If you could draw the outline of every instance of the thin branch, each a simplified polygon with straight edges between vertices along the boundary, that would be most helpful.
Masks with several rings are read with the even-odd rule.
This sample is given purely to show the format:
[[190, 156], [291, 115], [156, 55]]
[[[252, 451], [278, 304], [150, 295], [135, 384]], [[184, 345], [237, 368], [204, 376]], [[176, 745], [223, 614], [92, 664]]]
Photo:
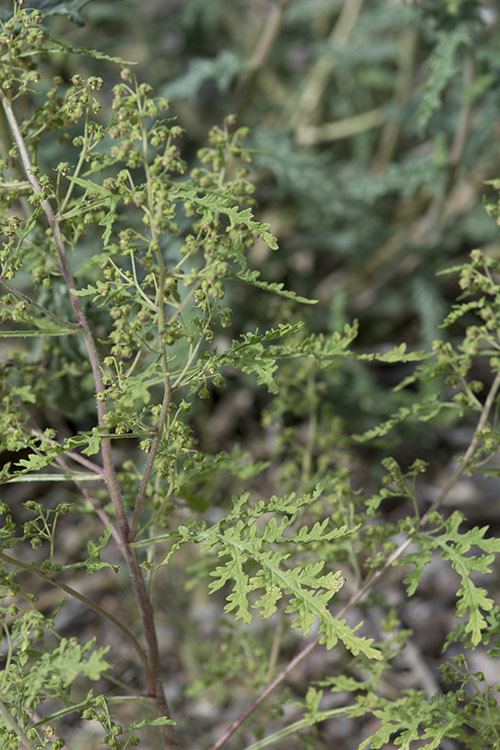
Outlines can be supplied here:
[[153, 467], [159, 447], [170, 403], [170, 398], [171, 394], [169, 382], [165, 389], [161, 410], [155, 432], [155, 436], [152, 442], [136, 499], [133, 518], [131, 523], [128, 541], [131, 543], [135, 540], [136, 535], [144, 500], [146, 495], [147, 486]]
[[262, 692], [258, 697], [228, 728], [219, 740], [212, 746], [211, 750], [219, 750], [242, 724], [286, 677], [315, 647], [318, 643], [321, 637], [318, 637], [313, 640], [293, 659], [289, 663], [285, 669], [280, 672], [277, 676]]
[[16, 289], [6, 281], [4, 277], [0, 277], [0, 283], [12, 293], [16, 297], [34, 307], [45, 315], [51, 318], [55, 322], [67, 328], [79, 330], [80, 326], [73, 322], [67, 321], [59, 317], [43, 306], [38, 303], [23, 292]]
[[[170, 715], [162, 680], [162, 670], [154, 614], [153, 602], [149, 595], [142, 572], [137, 563], [136, 552], [131, 547], [127, 547], [134, 565], [130, 567], [135, 580], [136, 595], [138, 599], [148, 651], [148, 659], [150, 667], [150, 693], [155, 696], [156, 709], [159, 716], [166, 716]], [[158, 327], [158, 333], [161, 352], [161, 361], [164, 386], [164, 395], [161, 413], [164, 413], [163, 422], [159, 419], [154, 440], [155, 452], [158, 448], [169, 403], [171, 391], [167, 357], [163, 337], [165, 329], [165, 318], [164, 295], [166, 275], [166, 271], [161, 252], [158, 248], [156, 255], [160, 271], [157, 293]], [[148, 205], [152, 219], [151, 224], [151, 243], [160, 247], [157, 241], [155, 223], [153, 219], [154, 211], [154, 205], [153, 188], [148, 158], [148, 142], [147, 131], [143, 119], [142, 124], [142, 149], [143, 163], [147, 185]], [[176, 750], [178, 745], [173, 728], [168, 725], [161, 725], [160, 730], [163, 741], [167, 750]], [[138, 522], [140, 513], [135, 513], [134, 521]], [[151, 461], [148, 470], [148, 477], [153, 465]], [[144, 486], [144, 491], [147, 483], [147, 477]], [[145, 116], [146, 112], [140, 112]]]
[[[165, 319], [164, 294], [166, 275], [166, 271], [160, 251], [158, 249], [157, 256], [160, 272], [158, 287], [156, 295], [157, 303], [155, 308], [158, 313], [158, 332], [164, 390], [161, 409], [155, 431], [155, 435], [150, 450], [135, 503], [134, 512], [128, 539], [130, 543], [135, 539], [149, 480], [160, 444], [170, 404], [172, 391], [165, 344], [163, 340], [166, 326]], [[147, 165], [147, 143], [145, 132], [143, 145], [148, 191], [148, 199], [151, 211], [153, 206], [153, 199], [149, 169]], [[137, 281], [133, 259], [133, 255], [131, 251], [131, 257], [135, 281]], [[155, 243], [154, 228], [154, 223], [152, 223], [153, 230], [152, 239]]]
[[[334, 55], [329, 51], [320, 57], [314, 65], [310, 74], [306, 85], [301, 94], [297, 103], [293, 105], [294, 111], [292, 118], [292, 126], [297, 127], [307, 121], [313, 119], [327, 85], [330, 74], [335, 65]], [[353, 27], [361, 11], [364, 0], [344, 0], [340, 14], [328, 38], [328, 43], [333, 47], [341, 48], [346, 45]]]
[[194, 284], [190, 291], [178, 306], [175, 311], [169, 319], [167, 324], [170, 325], [179, 317], [183, 310], [187, 305], [194, 295], [197, 290], [201, 284], [201, 279], [198, 279]]
[[[73, 481], [83, 495], [91, 504], [105, 527], [109, 527], [112, 535], [125, 560], [127, 556], [124, 542], [119, 533], [106, 512], [101, 508], [97, 500], [91, 494], [82, 482], [75, 479]], [[81, 463], [93, 471], [99, 476], [104, 475], [104, 470], [100, 467], [79, 454], [72, 451], [68, 451], [63, 454], [58, 455], [55, 460], [63, 468], [67, 471], [71, 472], [71, 468], [65, 459], [68, 457], [77, 462]], [[41, 435], [38, 430], [34, 430], [35, 433]], [[58, 444], [55, 440], [51, 442]]]
[[37, 576], [60, 589], [72, 597], [78, 600], [116, 626], [133, 646], [139, 657], [146, 672], [150, 669], [144, 651], [135, 637], [123, 623], [102, 607], [74, 589], [51, 575], [27, 563], [25, 563], [0, 551], [0, 559], [5, 563], [24, 570]]
[[[64, 450], [63, 444], [52, 438], [50, 441], [52, 445], [56, 446], [65, 452], [56, 457], [56, 460], [61, 459], [63, 460], [57, 462], [71, 473], [71, 469], [64, 460], [65, 458], [69, 458], [76, 462], [81, 464], [99, 476], [104, 476], [104, 469], [97, 464], [72, 450]], [[42, 439], [46, 439], [42, 431], [35, 427], [32, 431], [33, 434]]]
[[109, 527], [111, 531], [111, 534], [122, 554], [125, 559], [127, 557], [125, 544], [116, 528], [107, 514], [100, 506], [98, 502], [83, 484], [75, 480], [75, 483], [82, 494], [90, 503], [94, 509], [95, 512], [105, 527]]
[[240, 98], [240, 103], [238, 107], [237, 116], [239, 118], [249, 101], [254, 89], [259, 74], [264, 67], [271, 52], [279, 33], [284, 12], [290, 0], [272, 0], [268, 13], [265, 19], [249, 62], [249, 69], [243, 72], [237, 84], [236, 93]]
[[274, 0], [272, 4], [256, 45], [251, 58], [251, 66], [253, 71], [257, 71], [262, 68], [267, 60], [279, 30], [284, 11], [291, 0]]
[[481, 413], [473, 438], [464, 456], [456, 470], [437, 498], [422, 517], [419, 526], [421, 530], [426, 524], [431, 514], [439, 509], [451, 490], [468, 466], [482, 438], [481, 433], [485, 426], [500, 387], [500, 372], [498, 372], [491, 386], [483, 407]]
[[0, 190], [10, 190], [27, 191], [31, 191], [31, 184], [27, 181], [14, 181], [10, 182], [0, 182]]
[[[449, 164], [453, 166], [458, 166], [461, 160], [467, 143], [467, 139], [472, 121], [473, 113], [473, 106], [470, 100], [466, 100], [463, 105], [458, 119], [453, 143], [450, 150], [449, 159]], [[471, 48], [466, 48], [464, 56], [463, 84], [465, 98], [468, 94], [468, 90], [473, 85], [476, 69], [474, 56]]]
[[[98, 517], [106, 528], [109, 527], [114, 540], [123, 555], [125, 560], [127, 557], [125, 544], [118, 531], [106, 512], [100, 507], [99, 503], [88, 490], [83, 483], [75, 479], [74, 482], [83, 496], [89, 501]], [[63, 468], [67, 469], [69, 468], [66, 461], [64, 460], [64, 456], [57, 456], [56, 460]], [[96, 469], [100, 469], [99, 473], [103, 473], [100, 467], [96, 467]], [[75, 454], [75, 456], [79, 456], [79, 454]]]
[[[82, 167], [85, 161], [85, 157], [87, 156], [87, 148], [85, 146], [80, 153], [79, 159], [72, 176], [74, 181], [70, 181], [66, 194], [59, 209], [59, 215], [62, 216], [69, 202], [73, 190], [76, 183], [75, 179], [80, 173]], [[84, 135], [83, 142], [87, 145], [88, 127], [88, 107], [86, 110], [85, 116]]]
[[263, 750], [263, 748], [273, 746], [279, 741], [296, 733], [301, 729], [310, 727], [314, 724], [348, 713], [352, 709], [356, 707], [356, 703], [351, 705], [345, 706], [320, 712], [317, 718], [312, 723], [310, 718], [306, 717], [293, 723], [282, 729], [246, 747], [244, 750]]
[[[399, 46], [398, 65], [393, 102], [400, 111], [407, 103], [412, 92], [412, 82], [418, 39], [418, 32], [414, 27], [403, 30]], [[397, 145], [401, 129], [401, 119], [390, 118], [385, 123], [372, 165], [371, 170], [376, 173], [384, 170], [392, 157]]]
[[[33, 724], [33, 727], [39, 727], [48, 723], [52, 723], [76, 711], [80, 711], [88, 707], [96, 705], [96, 698], [92, 698], [77, 704], [72, 705], [40, 719]], [[140, 695], [134, 696], [124, 695], [106, 697], [106, 702], [111, 703], [136, 702], [151, 703], [152, 699], [146, 696]], [[105, 679], [113, 681], [120, 686], [128, 688], [128, 686], [124, 686], [120, 681], [110, 677], [110, 675], [104, 674]]]
[[296, 132], [296, 144], [305, 146], [314, 145], [321, 142], [327, 142], [344, 139], [352, 136], [378, 127], [382, 125], [386, 119], [386, 114], [382, 106], [354, 116], [331, 122], [323, 123], [319, 125], [298, 125]]
[[104, 475], [104, 470], [102, 467], [87, 459], [83, 456], [73, 451], [65, 451], [65, 455], [72, 460], [85, 466], [96, 474], [102, 476]]

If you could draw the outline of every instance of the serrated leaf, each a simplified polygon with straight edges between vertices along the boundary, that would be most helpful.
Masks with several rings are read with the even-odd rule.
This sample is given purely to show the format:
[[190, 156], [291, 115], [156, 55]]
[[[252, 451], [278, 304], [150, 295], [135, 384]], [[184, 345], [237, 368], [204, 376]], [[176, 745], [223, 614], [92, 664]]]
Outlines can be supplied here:
[[94, 427], [90, 433], [86, 435], [86, 439], [88, 443], [87, 447], [81, 451], [86, 455], [93, 455], [99, 452], [101, 443], [103, 438], [99, 427]]
[[361, 360], [374, 361], [388, 363], [395, 363], [420, 361], [424, 359], [432, 357], [432, 353], [425, 352], [424, 350], [419, 350], [411, 352], [407, 352], [406, 344], [404, 342], [385, 353], [379, 353], [361, 354], [355, 355]]
[[52, 455], [46, 455], [33, 453], [26, 459], [21, 459], [14, 465], [23, 467], [25, 471], [29, 472], [33, 471], [37, 471], [42, 468], [46, 466], [53, 460], [54, 456]]
[[109, 651], [109, 647], [104, 647], [97, 649], [91, 653], [88, 659], [82, 661], [80, 667], [81, 672], [91, 680], [96, 681], [100, 679], [103, 673], [107, 671], [111, 665], [102, 657]]
[[[29, 669], [25, 682], [26, 688], [26, 706], [35, 705], [41, 691], [46, 691], [48, 686], [59, 684], [66, 689], [72, 684], [79, 674], [83, 674], [93, 680], [99, 679], [104, 671], [108, 670], [110, 666], [102, 657], [109, 649], [108, 647], [100, 648], [92, 651], [95, 639], [84, 644], [63, 638], [57, 648], [51, 651], [44, 652]], [[90, 651], [90, 657], [86, 657]]]
[[104, 198], [108, 201], [111, 198], [114, 202], [116, 199], [114, 195], [108, 190], [99, 184], [83, 178], [70, 175], [67, 175], [65, 178], [83, 188], [88, 192], [92, 194], [96, 194]]
[[432, 115], [441, 105], [443, 91], [453, 78], [459, 71], [461, 67], [457, 52], [462, 44], [470, 42], [470, 32], [464, 23], [442, 32], [437, 35], [437, 42], [428, 62], [429, 76], [422, 90], [420, 103], [417, 112], [417, 122], [420, 133], [424, 133]]
[[[256, 527], [256, 521], [269, 513], [269, 507], [264, 505], [256, 515], [239, 516], [233, 525], [228, 525], [228, 519], [199, 534], [199, 538], [213, 550], [217, 549], [219, 558], [225, 561], [210, 573], [215, 580], [210, 585], [210, 592], [217, 591], [232, 580], [233, 588], [227, 599], [226, 612], [236, 612], [236, 618], [249, 623], [252, 619], [248, 597], [251, 592], [262, 590], [260, 597], [251, 605], [253, 609], [258, 609], [261, 618], [269, 618], [276, 610], [277, 604], [284, 596], [288, 602], [285, 612], [294, 615], [293, 626], [300, 629], [306, 635], [317, 622], [322, 642], [330, 649], [340, 641], [355, 655], [362, 653], [370, 659], [381, 659], [381, 653], [372, 646], [373, 640], [357, 636], [344, 620], [337, 620], [329, 610], [330, 599], [342, 588], [344, 582], [340, 572], [324, 572], [324, 560], [291, 566], [289, 544], [296, 546], [294, 537], [288, 537], [287, 532], [294, 519], [287, 515], [280, 518], [273, 516], [262, 526]], [[302, 545], [340, 537], [350, 533], [346, 528], [327, 530], [325, 523], [317, 523], [310, 528], [302, 527], [299, 538]], [[256, 563], [259, 569], [256, 574], [251, 572]]]
[[254, 219], [250, 208], [241, 209], [238, 205], [231, 206], [224, 202], [224, 199], [216, 195], [207, 194], [203, 196], [195, 193], [190, 199], [192, 202], [200, 207], [208, 209], [216, 214], [218, 212], [226, 215], [229, 219], [230, 223], [226, 231], [241, 223], [254, 233], [258, 233], [271, 250], [278, 250], [277, 240], [269, 230], [271, 226], [258, 221]]
[[407, 594], [409, 597], [414, 595], [422, 578], [424, 569], [431, 561], [431, 544], [422, 542], [421, 549], [417, 552], [407, 554], [402, 560], [401, 565], [412, 564], [416, 566], [406, 577], [403, 582], [407, 585]]
[[105, 227], [105, 230], [102, 236], [103, 243], [103, 247], [106, 248], [109, 244], [111, 237], [112, 230], [117, 217], [116, 214], [116, 208], [118, 201], [117, 197], [113, 200], [108, 199], [106, 206], [110, 209], [105, 215], [99, 222], [99, 226]]
[[[476, 646], [482, 641], [482, 633], [487, 625], [483, 612], [491, 611], [495, 602], [488, 596], [488, 592], [474, 583], [471, 577], [472, 572], [491, 573], [491, 565], [494, 560], [494, 555], [500, 553], [500, 538], [484, 538], [488, 527], [476, 527], [462, 532], [458, 529], [463, 520], [463, 515], [455, 511], [446, 522], [446, 530], [438, 536], [421, 535], [417, 541], [421, 546], [421, 552], [411, 553], [404, 558], [403, 563], [411, 562], [417, 567], [404, 579], [408, 586], [408, 595], [413, 595], [420, 581], [424, 567], [429, 563], [432, 549], [440, 551], [444, 560], [448, 560], [461, 579], [461, 584], [457, 592], [457, 600], [456, 613], [458, 617], [466, 618], [465, 632], [470, 635], [472, 645]], [[474, 547], [487, 554], [473, 555], [466, 554]]]
[[461, 413], [462, 409], [460, 405], [443, 400], [439, 394], [433, 394], [419, 402], [413, 403], [410, 407], [405, 406], [401, 407], [386, 421], [360, 434], [353, 435], [353, 440], [360, 443], [368, 441], [378, 437], [382, 437], [386, 435], [397, 425], [412, 417], [424, 422], [430, 421], [439, 415], [443, 410], [447, 409]]
[[76, 289], [74, 288], [70, 289], [71, 294], [73, 295], [82, 297], [94, 295], [96, 296], [100, 296], [99, 292], [98, 292], [97, 288], [89, 284], [86, 288], [82, 289]]
[[32, 390], [29, 386], [17, 386], [10, 389], [10, 397], [16, 397], [26, 403], [36, 403], [36, 397]]
[[128, 728], [127, 732], [133, 731], [139, 729], [146, 727], [153, 726], [171, 725], [175, 725], [175, 722], [171, 720], [164, 716], [154, 718], [153, 714], [148, 714], [148, 717], [144, 720], [136, 722], [132, 722]]
[[317, 304], [318, 301], [303, 297], [290, 290], [285, 289], [283, 283], [278, 283], [268, 282], [261, 280], [259, 271], [247, 269], [243, 271], [229, 275], [230, 278], [246, 283], [269, 292], [298, 302], [304, 304]]

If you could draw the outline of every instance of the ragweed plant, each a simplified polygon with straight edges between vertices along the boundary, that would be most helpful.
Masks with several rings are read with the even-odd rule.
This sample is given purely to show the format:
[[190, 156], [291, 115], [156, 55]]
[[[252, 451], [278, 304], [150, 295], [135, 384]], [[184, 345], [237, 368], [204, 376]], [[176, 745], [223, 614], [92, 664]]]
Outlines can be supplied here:
[[[458, 574], [457, 615], [461, 623], [448, 640], [470, 650], [498, 636], [498, 613], [488, 592], [472, 580], [475, 570], [487, 575], [500, 543], [483, 529], [466, 527], [460, 514], [443, 515], [440, 508], [463, 471], [479, 468], [497, 451], [496, 407], [500, 376], [497, 266], [478, 252], [460, 270], [460, 283], [469, 300], [461, 302], [444, 324], [476, 314], [461, 344], [437, 343], [434, 353], [408, 353], [404, 345], [380, 355], [355, 353], [356, 324], [330, 336], [307, 334], [302, 323], [290, 320], [264, 332], [244, 331], [230, 342], [221, 333], [231, 323], [231, 309], [225, 301], [228, 287], [246, 283], [299, 305], [310, 302], [260, 278], [247, 264], [247, 252], [258, 240], [278, 249], [269, 227], [255, 219], [244, 131], [230, 118], [214, 130], [190, 172], [178, 146], [183, 131], [168, 114], [168, 101], [158, 100], [122, 61], [70, 47], [50, 37], [39, 12], [16, 5], [14, 14], [2, 24], [0, 66], [2, 162], [0, 281], [2, 336], [10, 345], [1, 362], [3, 523], [0, 533], [0, 586], [2, 594], [3, 665], [0, 680], [0, 734], [5, 748], [64, 748], [68, 723], [98, 722], [100, 746], [119, 748], [153, 742], [168, 748], [209, 745], [187, 712], [168, 707], [164, 688], [172, 677], [165, 665], [161, 632], [170, 627], [179, 640], [170, 651], [197, 656], [198, 643], [182, 638], [178, 595], [157, 596], [163, 574], [174, 568], [179, 591], [205, 583], [235, 627], [220, 645], [223, 656], [194, 678], [190, 694], [219, 689], [219, 700], [228, 702], [239, 675], [258, 697], [212, 744], [220, 749], [271, 692], [319, 644], [342, 653], [342, 676], [321, 675], [304, 693], [303, 718], [268, 736], [260, 718], [254, 724], [261, 737], [247, 749], [270, 746], [288, 735], [341, 714], [354, 717], [370, 713], [381, 719], [370, 746], [430, 739], [427, 747], [438, 747], [443, 738], [458, 739], [468, 747], [479, 747], [487, 713], [491, 732], [499, 724], [494, 687], [466, 669], [466, 657], [443, 667], [443, 685], [460, 682], [460, 689], [439, 691], [430, 701], [422, 691], [407, 691], [391, 703], [379, 691], [381, 679], [407, 638], [393, 613], [387, 612], [380, 635], [361, 635], [344, 617], [397, 561], [414, 565], [405, 582], [411, 597], [433, 554], [440, 554]], [[479, 414], [474, 436], [453, 477], [430, 507], [422, 510], [417, 481], [425, 466], [418, 459], [407, 471], [388, 459], [383, 490], [371, 498], [352, 488], [348, 443], [327, 402], [328, 374], [346, 360], [421, 363], [403, 386], [438, 378], [443, 383], [442, 400], [418, 401], [363, 437], [380, 439], [402, 418], [431, 419], [443, 409]], [[191, 418], [199, 399], [206, 399], [236, 372], [254, 377], [275, 399], [264, 417], [269, 424], [294, 416], [278, 442], [281, 464], [275, 492], [262, 496], [244, 486], [268, 467], [237, 450], [207, 454], [199, 449]], [[57, 620], [67, 604], [45, 611], [36, 600], [34, 579], [46, 589], [57, 589], [112, 628], [135, 662], [134, 677], [122, 677], [115, 639], [65, 637]], [[48, 79], [50, 57], [63, 54], [77, 60], [90, 54], [120, 67], [121, 82], [110, 88], [97, 76]], [[81, 585], [80, 570], [91, 576], [108, 573], [117, 592], [129, 580], [137, 611], [120, 615], [99, 604]], [[232, 473], [243, 490], [214, 507], [206, 479]], [[317, 633], [287, 664], [282, 645], [294, 630], [305, 636]], [[409, 510], [396, 524], [387, 523], [382, 513], [387, 498], [408, 502]], [[321, 709], [325, 688], [353, 694], [341, 708]], [[489, 356], [492, 378], [484, 385], [470, 375], [476, 358]], [[250, 627], [256, 616], [275, 625], [256, 639]], [[65, 531], [78, 530], [77, 553], [65, 546]], [[293, 421], [307, 421], [306, 442]], [[350, 582], [349, 597], [342, 598], [346, 577]]]

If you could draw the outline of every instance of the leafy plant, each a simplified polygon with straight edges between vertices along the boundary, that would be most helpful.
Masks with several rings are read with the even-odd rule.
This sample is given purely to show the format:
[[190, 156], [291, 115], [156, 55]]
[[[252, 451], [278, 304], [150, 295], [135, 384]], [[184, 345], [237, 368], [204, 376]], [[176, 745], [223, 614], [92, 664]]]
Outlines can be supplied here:
[[[74, 49], [49, 35], [40, 12], [14, 3], [14, 12], [1, 26], [2, 167], [0, 281], [4, 289], [0, 313], [9, 352], [1, 363], [3, 524], [0, 534], [0, 569], [4, 659], [0, 685], [0, 732], [5, 748], [63, 748], [68, 733], [89, 720], [100, 725], [99, 745], [120, 749], [152, 742], [173, 749], [182, 745], [224, 747], [249, 716], [255, 716], [246, 750], [268, 747], [299, 731], [337, 717], [375, 715], [380, 725], [359, 747], [419, 741], [432, 748], [449, 738], [471, 748], [483, 747], [486, 722], [493, 742], [498, 740], [497, 686], [468, 668], [467, 655], [480, 646], [494, 659], [498, 654], [498, 607], [474, 574], [489, 575], [500, 540], [442, 508], [463, 472], [479, 470], [496, 454], [499, 439], [497, 411], [500, 370], [499, 263], [476, 250], [466, 264], [454, 268], [463, 293], [443, 325], [465, 329], [455, 344], [438, 339], [429, 353], [408, 351], [404, 344], [372, 354], [356, 349], [356, 323], [330, 334], [310, 334], [295, 312], [310, 301], [276, 283], [264, 281], [246, 258], [257, 241], [277, 250], [270, 226], [256, 219], [245, 130], [230, 117], [213, 130], [190, 171], [177, 144], [184, 134], [149, 85], [139, 82], [128, 64], [100, 53]], [[401, 385], [409, 405], [355, 440], [382, 440], [400, 421], [431, 420], [447, 409], [460, 418], [478, 417], [474, 434], [453, 475], [425, 510], [418, 491], [425, 463], [417, 458], [406, 472], [393, 457], [384, 461], [383, 489], [373, 494], [354, 488], [353, 443], [328, 399], [329, 378], [354, 363], [387, 365], [419, 363]], [[394, 701], [384, 696], [384, 678], [409, 639], [376, 583], [398, 564], [413, 566], [406, 573], [407, 596], [413, 596], [436, 553], [458, 574], [456, 613], [460, 625], [448, 633], [445, 645], [465, 652], [443, 666], [443, 683], [431, 697], [418, 689], [402, 690]], [[193, 426], [200, 406], [241, 373], [271, 394], [263, 419], [265, 428], [278, 427], [274, 450], [262, 461], [239, 449], [202, 451]], [[221, 727], [208, 742], [205, 726], [195, 727], [186, 705], [168, 707], [164, 661], [174, 654], [185, 661], [192, 676], [187, 692], [225, 704], [241, 681], [253, 695], [251, 704]], [[133, 676], [120, 666], [120, 647], [113, 636], [65, 637], [59, 619], [70, 605], [39, 607], [32, 582], [37, 579], [99, 618], [130, 649]], [[233, 310], [226, 303], [227, 289], [246, 285], [280, 303], [269, 331], [242, 329], [231, 341], [225, 338]], [[267, 721], [256, 709], [319, 644], [335, 655], [337, 676], [316, 673], [294, 697], [283, 690]], [[96, 75], [48, 79], [48, 60], [62, 53], [80, 60], [88, 56], [120, 66], [121, 82], [109, 89]], [[191, 594], [216, 600], [220, 657], [200, 668], [207, 654], [188, 617]], [[112, 611], [82, 586], [81, 569], [94, 580], [101, 576], [127, 599], [124, 612]], [[348, 622], [347, 615], [367, 595], [366, 613], [384, 611], [374, 632], [358, 632], [361, 622]], [[285, 700], [299, 708], [302, 719], [272, 727]], [[480, 381], [474, 372], [477, 360], [486, 357], [490, 368]], [[347, 696], [340, 707], [321, 707], [339, 690]], [[399, 518], [383, 515], [388, 502], [399, 503]], [[64, 544], [76, 528], [76, 549]], [[167, 632], [174, 641], [168, 650], [162, 640]]]

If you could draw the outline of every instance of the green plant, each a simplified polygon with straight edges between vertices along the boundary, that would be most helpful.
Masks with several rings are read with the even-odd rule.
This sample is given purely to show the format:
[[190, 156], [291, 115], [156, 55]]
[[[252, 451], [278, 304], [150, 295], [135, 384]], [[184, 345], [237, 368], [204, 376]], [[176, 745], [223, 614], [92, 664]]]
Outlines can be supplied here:
[[[150, 86], [138, 82], [128, 65], [100, 54], [73, 49], [48, 35], [41, 13], [16, 3], [14, 15], [1, 26], [2, 179], [0, 268], [2, 337], [13, 343], [1, 364], [3, 524], [0, 534], [0, 574], [4, 661], [0, 685], [0, 735], [6, 748], [63, 748], [69, 715], [101, 725], [100, 746], [119, 748], [154, 742], [168, 748], [209, 746], [186, 709], [169, 709], [165, 695], [164, 647], [159, 634], [168, 629], [176, 640], [170, 651], [185, 656], [194, 675], [187, 691], [223, 705], [242, 682], [254, 700], [212, 743], [213, 750], [223, 747], [253, 713], [255, 737], [245, 739], [247, 750], [270, 746], [293, 733], [339, 716], [376, 715], [381, 725], [359, 747], [382, 747], [391, 740], [404, 747], [421, 738], [431, 748], [450, 738], [472, 748], [484, 747], [485, 725], [494, 748], [500, 725], [495, 686], [468, 668], [467, 653], [480, 646], [497, 657], [498, 611], [488, 591], [474, 581], [474, 573], [489, 574], [500, 540], [464, 523], [461, 513], [441, 514], [442, 506], [464, 471], [480, 470], [498, 450], [500, 264], [477, 251], [458, 271], [463, 295], [444, 325], [467, 327], [456, 345], [438, 340], [432, 353], [407, 352], [405, 345], [377, 355], [356, 352], [356, 324], [330, 336], [307, 333], [294, 308], [309, 302], [277, 284], [265, 283], [247, 263], [246, 254], [259, 238], [274, 250], [278, 246], [267, 225], [255, 220], [244, 128], [234, 128], [234, 117], [215, 129], [190, 174], [176, 144], [183, 131], [165, 114], [168, 102], [152, 98]], [[382, 439], [399, 422], [416, 418], [425, 422], [447, 410], [462, 418], [478, 413], [474, 435], [450, 480], [424, 513], [417, 489], [426, 465], [417, 459], [406, 471], [393, 459], [386, 459], [383, 489], [368, 497], [352, 487], [352, 442], [328, 401], [327, 372], [339, 372], [346, 362], [420, 363], [401, 386], [409, 389], [408, 406], [355, 440]], [[387, 701], [381, 684], [409, 636], [375, 584], [398, 563], [413, 565], [405, 580], [410, 597], [436, 552], [459, 574], [456, 613], [462, 624], [447, 634], [446, 645], [460, 644], [465, 654], [443, 665], [443, 689], [430, 698], [415, 688]], [[280, 426], [275, 454], [260, 462], [238, 449], [208, 453], [200, 450], [193, 427], [196, 410], [237, 373], [252, 377], [271, 394], [263, 424]], [[136, 664], [132, 680], [122, 675], [115, 639], [64, 637], [58, 627], [59, 608], [44, 614], [33, 592], [34, 577], [98, 615], [126, 643]], [[304, 717], [274, 732], [257, 708], [319, 644], [338, 653], [338, 675], [317, 674], [297, 696], [282, 694], [270, 715], [277, 719], [285, 699], [298, 706]], [[283, 300], [282, 321], [266, 332], [245, 330], [229, 343], [222, 335], [232, 316], [224, 301], [228, 285], [246, 284]], [[49, 81], [47, 59], [59, 54], [92, 56], [121, 66], [121, 82], [109, 90], [98, 76]], [[210, 660], [188, 620], [185, 588], [212, 593], [219, 605], [217, 658]], [[108, 572], [117, 591], [126, 570], [137, 614], [114, 612], [81, 590], [80, 570], [93, 577]], [[366, 613], [383, 611], [376, 634], [363, 635], [344, 618], [367, 594]], [[351, 695], [339, 708], [320, 707], [337, 690]], [[388, 501], [397, 501], [401, 517], [393, 521], [382, 513]], [[480, 382], [473, 369], [479, 358], [488, 357], [489, 370]], [[66, 549], [63, 534], [78, 529], [77, 549]], [[314, 627], [318, 633], [293, 657], [295, 644]], [[253, 631], [255, 614], [272, 625]], [[9, 491], [22, 487], [21, 502]], [[429, 397], [424, 384], [437, 382]]]

